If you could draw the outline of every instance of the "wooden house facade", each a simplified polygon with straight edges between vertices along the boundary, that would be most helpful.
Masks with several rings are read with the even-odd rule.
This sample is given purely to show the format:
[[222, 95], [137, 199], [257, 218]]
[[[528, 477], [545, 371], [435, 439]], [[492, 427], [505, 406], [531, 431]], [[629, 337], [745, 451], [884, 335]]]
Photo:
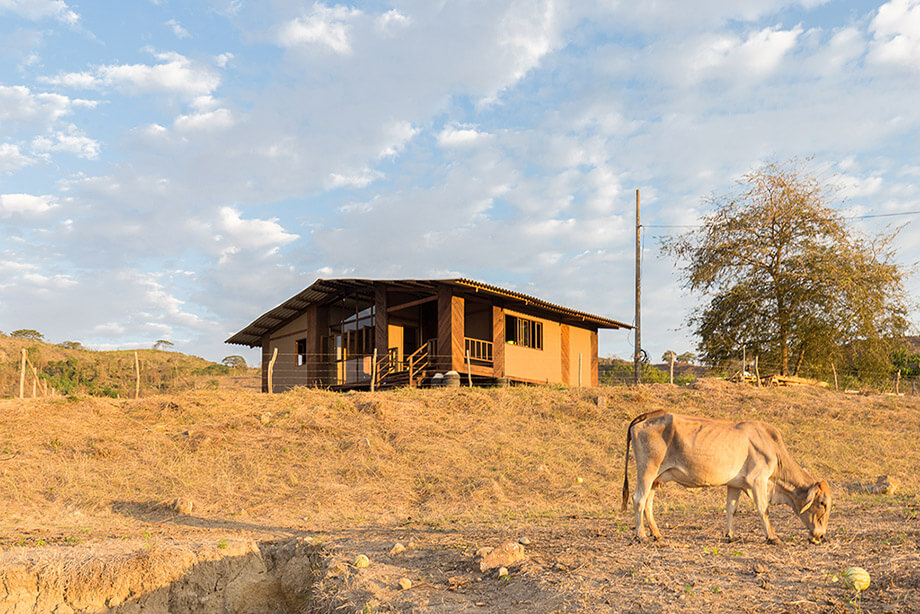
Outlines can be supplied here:
[[481, 384], [504, 378], [512, 382], [597, 385], [597, 330], [631, 328], [628, 324], [553, 304], [534, 297], [468, 279], [412, 280], [322, 279], [261, 316], [226, 341], [230, 343], [262, 348], [262, 390], [268, 392], [270, 364], [273, 392], [301, 385], [343, 389], [426, 384], [437, 373], [455, 371]]

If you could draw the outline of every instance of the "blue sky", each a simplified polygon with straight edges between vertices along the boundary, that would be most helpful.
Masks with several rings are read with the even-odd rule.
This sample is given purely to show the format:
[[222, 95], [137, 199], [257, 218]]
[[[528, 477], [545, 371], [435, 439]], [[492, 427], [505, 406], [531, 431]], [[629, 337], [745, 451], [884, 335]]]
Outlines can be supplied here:
[[[682, 291], [674, 262], [659, 252], [660, 237], [697, 222], [709, 195], [728, 193], [742, 174], [766, 161], [810, 156], [809, 170], [839, 189], [839, 206], [847, 216], [906, 214], [854, 221], [868, 233], [907, 223], [898, 240], [899, 260], [912, 270], [920, 257], [913, 212], [920, 209], [920, 0], [886, 2], [758, 1], [645, 2], [524, 0], [297, 2], [278, 0], [67, 2], [61, 0], [0, 0], [0, 281], [0, 330], [36, 328], [52, 341], [76, 340], [96, 349], [150, 347], [158, 338], [172, 341], [177, 349], [216, 360], [236, 352], [257, 363], [259, 354], [222, 341], [265, 311], [322, 277], [415, 278], [469, 277], [624, 321], [633, 321], [634, 193], [641, 188], [644, 229], [643, 345], [656, 360], [665, 350], [692, 351], [696, 343], [683, 322], [698, 299]], [[629, 357], [632, 336], [619, 330], [600, 335], [600, 354]], [[920, 282], [913, 276], [907, 287], [918, 298]]]

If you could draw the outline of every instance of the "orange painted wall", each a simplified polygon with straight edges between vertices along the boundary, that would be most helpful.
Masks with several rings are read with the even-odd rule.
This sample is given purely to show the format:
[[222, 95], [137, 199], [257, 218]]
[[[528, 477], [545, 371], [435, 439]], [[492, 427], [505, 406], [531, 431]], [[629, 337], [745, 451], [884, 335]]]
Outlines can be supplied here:
[[561, 362], [561, 327], [559, 323], [508, 310], [504, 310], [506, 315], [511, 315], [543, 323], [543, 349], [541, 350], [509, 344], [504, 344], [505, 377], [541, 382], [558, 383], [562, 381]]
[[582, 386], [592, 386], [591, 370], [592, 360], [592, 331], [572, 326], [571, 325], [569, 336], [570, 349], [569, 352], [569, 377], [568, 381], [571, 386], [577, 386], [579, 382], [579, 355], [581, 355], [581, 378]]

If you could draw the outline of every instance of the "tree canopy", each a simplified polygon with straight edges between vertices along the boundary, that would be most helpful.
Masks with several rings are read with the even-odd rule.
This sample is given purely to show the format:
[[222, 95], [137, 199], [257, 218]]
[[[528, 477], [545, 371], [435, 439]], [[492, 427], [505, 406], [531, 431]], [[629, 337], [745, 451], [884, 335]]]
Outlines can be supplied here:
[[19, 329], [11, 332], [10, 337], [29, 340], [36, 341], [43, 341], [45, 336], [36, 330], [32, 329]]
[[907, 328], [908, 300], [903, 284], [905, 272], [896, 261], [892, 245], [896, 231], [869, 237], [850, 227], [838, 211], [830, 206], [834, 191], [804, 170], [801, 160], [767, 164], [744, 175], [735, 193], [711, 198], [712, 212], [702, 217], [702, 225], [665, 243], [663, 249], [682, 261], [684, 287], [704, 295], [704, 301], [689, 320], [699, 338], [701, 358], [714, 365], [739, 356], [744, 345], [750, 355], [758, 354], [763, 365], [771, 361], [782, 374], [798, 373], [805, 361], [840, 360], [858, 351], [862, 364], [873, 363], [875, 369], [886, 363], [892, 340], [901, 337]]

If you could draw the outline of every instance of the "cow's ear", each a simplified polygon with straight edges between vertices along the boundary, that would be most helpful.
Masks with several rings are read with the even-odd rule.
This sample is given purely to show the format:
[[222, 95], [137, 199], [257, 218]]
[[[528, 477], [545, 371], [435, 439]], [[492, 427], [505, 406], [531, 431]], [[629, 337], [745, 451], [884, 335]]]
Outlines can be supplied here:
[[815, 498], [819, 491], [819, 485], [815, 484], [810, 487], [807, 492], [806, 498], [802, 507], [799, 511], [800, 514], [804, 512], [809, 509], [814, 502]]

